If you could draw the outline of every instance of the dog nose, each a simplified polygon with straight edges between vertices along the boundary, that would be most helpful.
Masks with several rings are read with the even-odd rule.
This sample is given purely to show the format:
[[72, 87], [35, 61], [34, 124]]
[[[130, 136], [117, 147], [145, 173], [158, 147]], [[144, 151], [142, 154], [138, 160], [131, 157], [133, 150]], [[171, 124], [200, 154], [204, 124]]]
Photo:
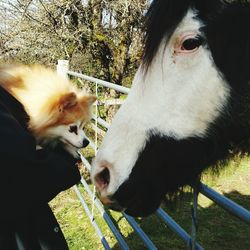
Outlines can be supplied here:
[[90, 142], [88, 141], [90, 140], [84, 139], [82, 143], [82, 147], [84, 147], [84, 148], [88, 146]]

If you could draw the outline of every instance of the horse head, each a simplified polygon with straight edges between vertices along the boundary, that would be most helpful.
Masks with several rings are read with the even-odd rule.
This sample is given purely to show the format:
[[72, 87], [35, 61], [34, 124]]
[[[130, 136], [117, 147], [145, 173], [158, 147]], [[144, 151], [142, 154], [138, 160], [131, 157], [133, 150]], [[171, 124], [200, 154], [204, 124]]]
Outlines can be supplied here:
[[249, 136], [248, 125], [241, 119], [247, 111], [247, 92], [249, 87], [250, 73], [250, 3], [227, 3], [217, 0], [156, 0], [152, 4], [147, 15], [144, 56], [140, 66], [134, 78], [131, 90], [125, 102], [117, 113], [93, 163], [92, 179], [100, 194], [101, 199], [113, 209], [124, 209], [129, 214], [135, 216], [143, 216], [152, 213], [159, 205], [165, 194], [173, 192], [184, 185], [192, 183], [203, 170], [220, 160], [228, 156], [232, 145], [237, 145]]

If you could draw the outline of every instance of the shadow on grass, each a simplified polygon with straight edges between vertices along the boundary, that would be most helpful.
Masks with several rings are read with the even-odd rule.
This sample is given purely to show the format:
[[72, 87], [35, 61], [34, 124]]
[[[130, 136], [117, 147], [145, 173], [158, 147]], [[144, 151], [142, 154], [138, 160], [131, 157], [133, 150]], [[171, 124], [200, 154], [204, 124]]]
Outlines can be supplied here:
[[[233, 216], [215, 204], [213, 204], [204, 208], [199, 206], [198, 211], [198, 242], [207, 250], [233, 250], [237, 249], [244, 250], [250, 250], [250, 227], [248, 224]], [[150, 216], [142, 219], [136, 219], [138, 223], [144, 231], [154, 243], [159, 250], [178, 250], [187, 249], [186, 244], [174, 233], [155, 215]], [[191, 206], [192, 196], [190, 193], [186, 193], [183, 197], [182, 201], [177, 206], [175, 209], [170, 209], [163, 205], [164, 210], [173, 218], [189, 233], [191, 232]], [[250, 211], [250, 195], [243, 195], [236, 191], [224, 195]], [[140, 250], [147, 249], [139, 238], [137, 234], [133, 232], [124, 239], [132, 250]], [[115, 250], [120, 248], [118, 243], [112, 248]]]

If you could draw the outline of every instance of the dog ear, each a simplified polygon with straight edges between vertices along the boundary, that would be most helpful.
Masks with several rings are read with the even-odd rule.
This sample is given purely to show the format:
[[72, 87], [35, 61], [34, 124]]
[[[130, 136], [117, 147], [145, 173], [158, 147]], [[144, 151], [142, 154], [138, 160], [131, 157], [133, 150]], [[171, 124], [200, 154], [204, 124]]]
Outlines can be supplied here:
[[81, 101], [80, 101], [82, 105], [89, 107], [95, 102], [97, 98], [95, 97], [97, 96], [90, 95], [82, 97]]
[[64, 95], [60, 98], [59, 105], [59, 112], [63, 112], [63, 111], [72, 107], [76, 105], [77, 103], [77, 97], [75, 93], [73, 92], [69, 93], [68, 93]]
[[7, 91], [12, 92], [11, 88], [24, 88], [24, 86], [23, 79], [17, 74], [13, 74], [8, 72], [8, 68], [6, 66], [5, 68], [0, 66], [0, 85], [7, 90]]
[[91, 95], [87, 97], [87, 101], [89, 105], [89, 106], [93, 104], [97, 99], [97, 97], [92, 95]]

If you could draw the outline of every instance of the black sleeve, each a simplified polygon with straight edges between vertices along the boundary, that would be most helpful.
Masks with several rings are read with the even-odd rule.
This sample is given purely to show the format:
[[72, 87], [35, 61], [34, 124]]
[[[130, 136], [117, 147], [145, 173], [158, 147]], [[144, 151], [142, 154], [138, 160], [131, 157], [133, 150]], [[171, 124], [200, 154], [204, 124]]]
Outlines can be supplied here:
[[35, 139], [24, 129], [17, 123], [15, 119], [7, 114], [0, 112], [0, 200], [0, 219], [17, 218], [29, 215], [38, 211], [40, 206], [54, 198], [58, 193], [68, 188], [77, 183], [80, 179], [80, 175], [74, 159], [66, 151], [57, 149], [50, 151], [45, 150], [37, 152]]

